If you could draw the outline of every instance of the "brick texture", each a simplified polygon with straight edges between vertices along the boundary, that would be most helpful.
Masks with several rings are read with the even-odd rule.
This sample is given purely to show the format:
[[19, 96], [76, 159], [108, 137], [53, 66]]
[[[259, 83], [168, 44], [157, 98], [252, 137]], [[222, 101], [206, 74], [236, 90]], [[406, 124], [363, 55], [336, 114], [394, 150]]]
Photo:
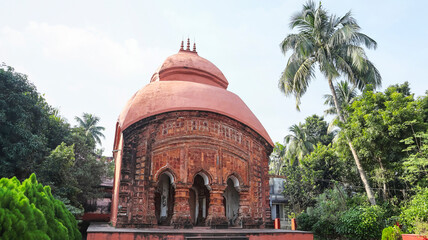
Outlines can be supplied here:
[[162, 174], [167, 172], [174, 177], [175, 196], [172, 223], [176, 223], [178, 227], [184, 227], [190, 221], [190, 211], [188, 202], [190, 189], [195, 175], [201, 172], [208, 177], [210, 194], [210, 203], [208, 207], [207, 225], [223, 224], [226, 220], [222, 194], [226, 187], [228, 178], [232, 175], [239, 180], [239, 193], [240, 197], [239, 212], [239, 218], [244, 227], [253, 228], [272, 227], [269, 204], [268, 165], [268, 157], [272, 151], [272, 147], [267, 141], [254, 131], [240, 122], [216, 113], [200, 111], [175, 111], [154, 116], [135, 123], [123, 131], [124, 140], [120, 182], [117, 221], [117, 227], [156, 227], [157, 223], [155, 212], [155, 189]]

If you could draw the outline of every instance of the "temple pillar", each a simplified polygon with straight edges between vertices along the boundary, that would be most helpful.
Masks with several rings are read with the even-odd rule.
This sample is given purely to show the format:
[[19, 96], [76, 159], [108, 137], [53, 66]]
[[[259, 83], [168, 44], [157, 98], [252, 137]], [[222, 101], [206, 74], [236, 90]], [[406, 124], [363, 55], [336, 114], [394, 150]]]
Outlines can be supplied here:
[[154, 200], [155, 188], [152, 183], [148, 190], [148, 202], [151, 203], [148, 207], [147, 205], [147, 213], [145, 217], [146, 218], [145, 220], [146, 224], [142, 224], [142, 225], [138, 227], [152, 227], [157, 226], [157, 220], [155, 214], [155, 207]]
[[175, 228], [193, 228], [191, 221], [190, 209], [189, 202], [189, 186], [185, 184], [176, 184], [175, 192], [174, 211], [172, 218], [171, 223], [174, 227]]
[[[248, 187], [241, 187], [239, 193], [240, 197], [239, 208], [238, 216], [242, 226], [245, 228], [246, 227], [252, 228], [253, 222], [251, 217], [250, 208], [250, 200], [249, 191]], [[250, 226], [245, 226], [248, 225]]]
[[212, 228], [226, 228], [228, 227], [228, 223], [227, 219], [225, 215], [225, 209], [223, 203], [223, 198], [224, 200], [223, 194], [226, 188], [226, 186], [218, 185], [213, 185], [211, 186], [210, 197], [210, 201], [208, 211], [207, 221], [206, 221], [208, 226]]

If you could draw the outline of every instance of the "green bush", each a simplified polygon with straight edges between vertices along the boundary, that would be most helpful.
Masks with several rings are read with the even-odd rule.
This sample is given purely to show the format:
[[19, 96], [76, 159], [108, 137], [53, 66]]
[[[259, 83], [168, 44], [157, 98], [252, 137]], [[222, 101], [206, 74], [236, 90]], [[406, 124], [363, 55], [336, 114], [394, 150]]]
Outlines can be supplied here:
[[400, 229], [398, 226], [394, 225], [383, 229], [382, 233], [382, 237], [381, 240], [402, 240], [401, 234], [401, 230]]
[[298, 230], [307, 231], [313, 231], [312, 228], [319, 219], [314, 215], [309, 215], [308, 213], [304, 212], [299, 215], [298, 215], [296, 219], [297, 223], [297, 228]]
[[408, 205], [403, 208], [400, 217], [401, 222], [403, 225], [403, 231], [407, 233], [415, 233], [415, 223], [420, 222], [428, 222], [428, 188], [420, 188], [417, 193], [411, 200]]
[[360, 206], [352, 208], [342, 214], [336, 227], [336, 232], [350, 239], [361, 240], [379, 239], [381, 236], [382, 230], [384, 226], [384, 222], [383, 219], [385, 212], [380, 206], [374, 205], [376, 206]]
[[298, 229], [301, 230], [312, 231], [314, 234], [316, 239], [322, 240], [323, 239], [335, 239], [339, 237], [339, 236], [335, 230], [335, 225], [337, 225], [339, 219], [340, 213], [346, 210], [346, 203], [349, 197], [348, 196], [342, 187], [337, 186], [333, 189], [327, 189], [315, 199], [316, 201], [314, 208], [310, 207], [305, 212], [301, 214], [297, 217], [297, 221]]
[[10, 239], [42, 239], [65, 239], [63, 240], [81, 239], [81, 235], [77, 227], [77, 222], [71, 213], [66, 209], [64, 204], [52, 196], [49, 185], [44, 187], [37, 182], [35, 174], [33, 174], [21, 184], [16, 177], [10, 179], [4, 177], [0, 181], [0, 238], [5, 240]]

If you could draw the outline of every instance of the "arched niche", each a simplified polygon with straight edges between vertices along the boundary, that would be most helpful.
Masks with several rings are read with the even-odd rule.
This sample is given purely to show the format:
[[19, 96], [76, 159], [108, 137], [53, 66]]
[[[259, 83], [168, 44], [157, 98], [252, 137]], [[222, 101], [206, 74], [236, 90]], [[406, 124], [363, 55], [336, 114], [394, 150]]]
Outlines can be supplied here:
[[229, 179], [233, 182], [233, 186], [238, 190], [240, 187], [240, 183], [238, 178], [234, 175], [230, 175], [228, 179]]
[[203, 171], [198, 172], [197, 174], [196, 173], [194, 178], [195, 180], [196, 176], [198, 176], [198, 175], [202, 177], [204, 184], [207, 188], [209, 190], [211, 190], [210, 183], [210, 177]]
[[169, 177], [170, 181], [170, 184], [174, 187], [175, 187], [176, 179], [175, 174], [170, 168], [168, 164], [162, 167], [156, 172], [154, 176], [154, 180], [155, 182], [159, 182], [161, 176], [165, 174], [165, 175]]
[[168, 171], [163, 171], [158, 177], [154, 199], [155, 209], [155, 213], [157, 220], [158, 225], [170, 225], [173, 212], [175, 197], [174, 175]]
[[230, 226], [235, 226], [239, 225], [238, 219], [239, 215], [239, 211], [240, 197], [239, 192], [240, 188], [240, 184], [239, 180], [236, 176], [232, 175], [230, 175], [227, 180], [226, 183], [226, 188], [223, 195], [224, 199], [225, 214], [227, 219]]

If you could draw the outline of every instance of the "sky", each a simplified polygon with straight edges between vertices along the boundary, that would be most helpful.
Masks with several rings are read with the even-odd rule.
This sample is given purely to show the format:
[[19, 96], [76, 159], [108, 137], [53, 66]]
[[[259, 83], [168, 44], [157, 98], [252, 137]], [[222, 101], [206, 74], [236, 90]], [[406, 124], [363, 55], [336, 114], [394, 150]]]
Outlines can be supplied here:
[[[323, 96], [329, 93], [327, 81], [318, 73], [303, 98], [300, 112], [296, 110], [294, 98], [285, 96], [278, 89], [278, 81], [288, 58], [280, 52], [279, 43], [289, 34], [293, 32], [289, 27], [290, 15], [300, 10], [305, 1], [252, 1], [248, 0], [234, 1], [139, 1], [46, 1], [17, 1], [1, 1], [0, 6], [0, 61], [15, 68], [17, 72], [27, 74], [29, 79], [45, 97], [50, 105], [59, 109], [61, 114], [72, 126], [76, 125], [75, 116], [81, 116], [84, 112], [93, 114], [101, 118], [100, 125], [106, 128], [102, 147], [106, 156], [111, 156], [116, 121], [127, 101], [135, 92], [149, 83], [151, 76], [167, 57], [178, 52], [181, 40], [190, 38], [192, 43], [196, 41], [198, 54], [214, 63], [224, 74], [229, 82], [228, 90], [239, 95], [264, 126], [274, 142], [282, 142], [291, 125], [303, 122], [305, 118], [313, 114], [323, 115], [325, 108]], [[377, 50], [366, 50], [367, 55], [379, 70], [383, 79], [382, 90], [391, 85], [408, 81], [416, 96], [422, 96], [428, 88], [428, 67], [426, 58], [428, 54], [428, 28], [426, 24], [426, 12], [428, 2], [412, 0], [362, 0], [358, 1], [324, 0], [321, 4], [331, 13], [340, 16], [351, 10], [365, 34], [376, 40], [378, 44]]]

